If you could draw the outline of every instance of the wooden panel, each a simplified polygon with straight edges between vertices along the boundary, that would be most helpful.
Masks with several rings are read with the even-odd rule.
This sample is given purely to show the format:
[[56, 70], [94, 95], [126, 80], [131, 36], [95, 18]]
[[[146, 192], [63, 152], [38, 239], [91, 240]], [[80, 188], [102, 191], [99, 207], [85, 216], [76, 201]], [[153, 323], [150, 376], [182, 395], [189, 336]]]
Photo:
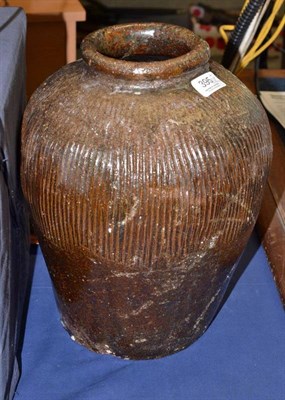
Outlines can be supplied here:
[[66, 63], [66, 28], [64, 20], [60, 21], [35, 22], [28, 24], [27, 35], [27, 96], [29, 97], [36, 88], [50, 75]]
[[283, 218], [272, 194], [271, 188], [267, 185], [262, 206], [257, 225], [269, 262], [272, 271], [283, 302], [285, 305], [285, 231], [284, 218]]
[[[283, 302], [285, 306], [285, 146], [279, 132], [275, 121], [272, 118], [270, 122], [272, 132], [273, 152], [273, 158], [271, 168], [263, 201], [262, 206], [257, 223], [257, 228], [260, 235], [277, 285]], [[240, 77], [245, 84], [254, 92], [254, 80], [252, 71], [247, 70], [242, 73]], [[263, 70], [260, 74], [261, 77], [269, 77], [285, 78], [285, 70]]]

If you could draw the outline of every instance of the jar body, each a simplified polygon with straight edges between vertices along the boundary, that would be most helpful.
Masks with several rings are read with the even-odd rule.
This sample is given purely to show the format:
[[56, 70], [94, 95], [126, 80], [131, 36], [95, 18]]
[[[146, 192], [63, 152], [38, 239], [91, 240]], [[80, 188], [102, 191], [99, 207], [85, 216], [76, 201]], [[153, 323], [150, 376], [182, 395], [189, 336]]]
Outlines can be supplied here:
[[63, 68], [46, 81], [34, 94], [24, 115], [22, 154], [22, 185], [55, 289], [63, 323], [78, 342], [95, 351], [136, 359], [161, 357], [183, 349], [199, 337], [209, 325], [219, 305], [239, 257], [252, 231], [258, 214], [271, 156], [270, 130], [265, 113], [256, 99], [234, 76], [215, 63], [210, 63], [209, 69], [225, 83], [225, 87], [206, 98], [200, 95], [190, 84], [191, 76], [186, 73], [179, 77], [147, 83], [118, 78], [92, 68], [81, 60]]

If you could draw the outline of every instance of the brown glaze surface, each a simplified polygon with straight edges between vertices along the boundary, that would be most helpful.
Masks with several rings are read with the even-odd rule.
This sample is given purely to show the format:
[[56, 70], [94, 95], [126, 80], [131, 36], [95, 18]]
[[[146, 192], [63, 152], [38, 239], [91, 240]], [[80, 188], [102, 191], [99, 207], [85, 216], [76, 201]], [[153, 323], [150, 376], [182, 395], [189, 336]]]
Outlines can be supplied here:
[[[187, 29], [165, 24], [131, 24], [114, 26], [107, 29], [102, 29], [88, 35], [82, 42], [81, 47], [83, 58], [89, 65], [95, 67], [98, 71], [102, 71], [118, 77], [121, 76], [125, 79], [142, 80], [150, 80], [177, 76], [191, 69], [204, 65], [208, 62], [210, 53], [208, 44], [203, 40]], [[134, 55], [137, 56], [143, 56], [147, 60], [149, 56], [164, 57], [168, 59], [161, 63], [153, 62], [129, 62], [125, 60]]]
[[[90, 35], [83, 44], [84, 59], [63, 68], [48, 79], [34, 94], [26, 110], [23, 125], [22, 160], [22, 185], [56, 291], [64, 325], [77, 341], [95, 351], [136, 359], [161, 357], [185, 348], [203, 333], [213, 318], [241, 253], [253, 229], [258, 213], [271, 157], [270, 131], [266, 115], [256, 99], [237, 78], [215, 63], [207, 63], [208, 47], [186, 29], [160, 24], [140, 24], [109, 28]], [[227, 85], [206, 98], [193, 89], [189, 81], [210, 69]], [[109, 56], [122, 58], [127, 53], [128, 57], [142, 54], [173, 57], [164, 61], [143, 62], [118, 60]], [[124, 43], [131, 40], [132, 46]]]

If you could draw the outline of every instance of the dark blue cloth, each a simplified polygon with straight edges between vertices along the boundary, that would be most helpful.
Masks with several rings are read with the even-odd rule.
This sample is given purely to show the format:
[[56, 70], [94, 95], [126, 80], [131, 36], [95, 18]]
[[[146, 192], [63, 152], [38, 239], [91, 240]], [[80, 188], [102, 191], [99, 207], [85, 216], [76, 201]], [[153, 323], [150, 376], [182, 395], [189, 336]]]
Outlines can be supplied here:
[[141, 361], [128, 361], [119, 359], [109, 355], [100, 355], [91, 352], [72, 341], [61, 325], [53, 295], [53, 291], [41, 252], [34, 256], [35, 272], [22, 357], [23, 365], [23, 372], [14, 400], [184, 400], [285, 400], [285, 315], [263, 249], [254, 235], [242, 258], [232, 284], [240, 277], [211, 326], [201, 338], [187, 349], [176, 354], [159, 360]]
[[20, 128], [23, 110], [25, 105], [25, 56], [26, 16], [20, 8], [0, 7], [0, 400], [11, 400], [19, 377], [18, 357], [21, 344], [21, 330], [25, 303], [28, 291], [29, 269], [29, 245], [28, 218], [20, 188], [19, 177], [19, 150]]

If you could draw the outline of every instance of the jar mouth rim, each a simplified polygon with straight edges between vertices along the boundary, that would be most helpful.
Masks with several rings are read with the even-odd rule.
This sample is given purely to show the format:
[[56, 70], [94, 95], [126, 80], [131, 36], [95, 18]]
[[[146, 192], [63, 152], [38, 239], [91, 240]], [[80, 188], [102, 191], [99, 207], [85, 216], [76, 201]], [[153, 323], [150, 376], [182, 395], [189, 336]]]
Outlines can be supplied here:
[[[143, 80], [166, 79], [180, 75], [185, 72], [195, 69], [204, 65], [209, 61], [210, 53], [208, 43], [186, 28], [174, 25], [161, 23], [130, 23], [107, 27], [91, 33], [85, 37], [81, 44], [82, 57], [87, 64], [97, 70], [114, 76], [132, 80]], [[139, 61], [134, 58], [138, 57], [147, 58]]]

